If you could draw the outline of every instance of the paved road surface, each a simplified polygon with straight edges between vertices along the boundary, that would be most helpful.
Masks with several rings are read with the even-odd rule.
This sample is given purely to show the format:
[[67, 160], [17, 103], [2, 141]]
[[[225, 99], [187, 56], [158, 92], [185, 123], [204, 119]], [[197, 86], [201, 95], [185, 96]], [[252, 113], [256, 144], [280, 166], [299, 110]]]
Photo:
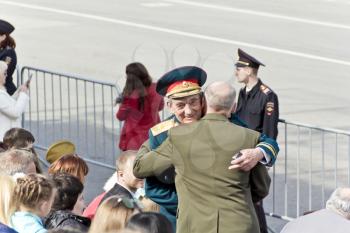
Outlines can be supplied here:
[[[350, 34], [350, 0], [314, 0], [304, 1], [270, 0], [266, 1], [238, 0], [234, 1], [224, 0], [219, 1], [171, 0], [156, 1], [134, 0], [127, 1], [115, 0], [84, 1], [23, 0], [0, 1], [0, 17], [9, 20], [17, 27], [13, 35], [16, 39], [19, 64], [32, 66], [84, 76], [103, 81], [118, 82], [122, 87], [125, 65], [134, 60], [140, 61], [147, 65], [155, 80], [165, 71], [174, 66], [193, 64], [204, 66], [209, 75], [209, 81], [220, 80], [233, 80], [233, 62], [237, 48], [241, 47], [268, 65], [260, 70], [260, 77], [279, 94], [281, 118], [327, 127], [349, 130], [350, 98], [348, 92], [350, 85], [350, 48], [348, 44]], [[95, 170], [88, 183], [89, 199], [96, 193], [110, 172]], [[276, 229], [281, 227], [280, 223], [275, 223]], [[241, 86], [234, 81], [236, 88]]]

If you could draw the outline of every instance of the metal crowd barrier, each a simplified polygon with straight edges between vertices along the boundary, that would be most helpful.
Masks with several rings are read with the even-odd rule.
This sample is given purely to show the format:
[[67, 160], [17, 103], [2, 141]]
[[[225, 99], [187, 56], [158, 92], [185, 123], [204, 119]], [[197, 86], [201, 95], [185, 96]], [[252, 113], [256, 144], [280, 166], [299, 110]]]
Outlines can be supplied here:
[[24, 114], [22, 121], [23, 126], [31, 131], [37, 140], [38, 144], [42, 147], [47, 147], [55, 141], [63, 139], [71, 140], [77, 147], [77, 152], [87, 158], [94, 159], [109, 164], [114, 164], [118, 150], [116, 144], [119, 138], [120, 125], [115, 121], [114, 110], [114, 100], [117, 95], [117, 89], [113, 84], [55, 72], [45, 70], [31, 67], [23, 67], [21, 70], [21, 83], [24, 83], [31, 75], [30, 94], [30, 101], [28, 113]]
[[[116, 121], [113, 107], [115, 98], [119, 89], [112, 84], [70, 75], [24, 66], [21, 70], [21, 83], [25, 81], [32, 75], [30, 94], [31, 99], [28, 113], [24, 114], [23, 125], [35, 135], [39, 147], [44, 150], [54, 141], [61, 139], [69, 139], [77, 145], [77, 152], [82, 155], [92, 164], [108, 169], [112, 169], [118, 152], [116, 144], [119, 139], [121, 124]], [[307, 211], [320, 209], [324, 207], [327, 199], [332, 191], [338, 186], [350, 186], [350, 132], [313, 126], [284, 120], [280, 120], [278, 141], [281, 149], [275, 166], [269, 171], [272, 179], [270, 194], [264, 202], [267, 215], [289, 221]]]
[[350, 132], [340, 130], [318, 127], [311, 125], [293, 122], [285, 120], [280, 120], [278, 142], [281, 149], [274, 167], [270, 169], [270, 173], [272, 180], [272, 185], [270, 189], [270, 194], [265, 201], [265, 210], [269, 216], [280, 218], [288, 221], [303, 214], [305, 212], [324, 208], [327, 200], [332, 192], [337, 187], [350, 185]]

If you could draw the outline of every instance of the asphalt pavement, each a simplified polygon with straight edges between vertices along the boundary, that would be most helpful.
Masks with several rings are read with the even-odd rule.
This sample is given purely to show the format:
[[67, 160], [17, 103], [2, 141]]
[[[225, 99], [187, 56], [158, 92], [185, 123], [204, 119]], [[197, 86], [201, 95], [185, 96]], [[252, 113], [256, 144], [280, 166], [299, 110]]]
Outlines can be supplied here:
[[[288, 120], [349, 131], [350, 99], [348, 89], [350, 85], [350, 48], [348, 44], [350, 34], [350, 0], [297, 0], [293, 1], [279, 0], [258, 1], [248, 0], [195, 1], [169, 0], [155, 1], [133, 0], [128, 1], [114, 0], [85, 1], [81, 0], [70, 1], [36, 0], [0, 0], [0, 17], [9, 21], [15, 25], [16, 29], [13, 35], [17, 43], [18, 65], [37, 67], [59, 72], [75, 74], [88, 78], [115, 83], [123, 87], [125, 66], [132, 61], [139, 61], [145, 64], [156, 81], [166, 71], [174, 67], [184, 65], [200, 65], [208, 72], [208, 81], [231, 80], [237, 89], [242, 86], [235, 81], [233, 74], [237, 48], [241, 48], [254, 55], [267, 65], [260, 70], [259, 77], [278, 94], [280, 105], [280, 117]], [[91, 181], [89, 199], [103, 186], [102, 182], [111, 172], [100, 171], [96, 172]]]

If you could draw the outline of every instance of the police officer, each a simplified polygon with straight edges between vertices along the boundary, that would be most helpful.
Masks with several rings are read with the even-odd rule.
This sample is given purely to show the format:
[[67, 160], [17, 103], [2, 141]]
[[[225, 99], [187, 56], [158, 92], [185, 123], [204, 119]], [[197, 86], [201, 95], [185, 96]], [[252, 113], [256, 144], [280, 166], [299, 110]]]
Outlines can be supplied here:
[[5, 85], [7, 91], [9, 95], [13, 95], [17, 88], [13, 82], [13, 80], [12, 76], [16, 68], [17, 62], [17, 58], [15, 50], [16, 44], [14, 40], [10, 35], [14, 30], [15, 29], [13, 25], [12, 26], [9, 22], [0, 19], [0, 60], [5, 61], [8, 65], [6, 82]]
[[[257, 77], [259, 67], [265, 65], [253, 57], [242, 50], [238, 48], [238, 59], [236, 63], [236, 70], [235, 74], [239, 82], [246, 85], [240, 90], [239, 95], [236, 113], [248, 126], [248, 128], [255, 130], [266, 135], [271, 138], [276, 139], [278, 133], [277, 124], [278, 126], [279, 112], [278, 99], [276, 94]], [[267, 225], [262, 202], [255, 203], [255, 204], [260, 226], [261, 233], [267, 233]]]

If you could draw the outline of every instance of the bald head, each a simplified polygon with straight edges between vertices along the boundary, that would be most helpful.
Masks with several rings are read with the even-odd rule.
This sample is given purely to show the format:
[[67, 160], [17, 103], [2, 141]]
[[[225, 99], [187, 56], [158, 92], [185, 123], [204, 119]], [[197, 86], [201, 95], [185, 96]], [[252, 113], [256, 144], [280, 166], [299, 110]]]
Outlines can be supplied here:
[[230, 113], [235, 102], [236, 93], [235, 90], [229, 83], [219, 81], [221, 82], [214, 82], [207, 87], [205, 91], [205, 95], [207, 104], [207, 113]]
[[350, 219], [350, 188], [337, 188], [332, 194], [328, 200], [326, 204], [326, 208], [337, 212], [344, 216], [345, 218]]

